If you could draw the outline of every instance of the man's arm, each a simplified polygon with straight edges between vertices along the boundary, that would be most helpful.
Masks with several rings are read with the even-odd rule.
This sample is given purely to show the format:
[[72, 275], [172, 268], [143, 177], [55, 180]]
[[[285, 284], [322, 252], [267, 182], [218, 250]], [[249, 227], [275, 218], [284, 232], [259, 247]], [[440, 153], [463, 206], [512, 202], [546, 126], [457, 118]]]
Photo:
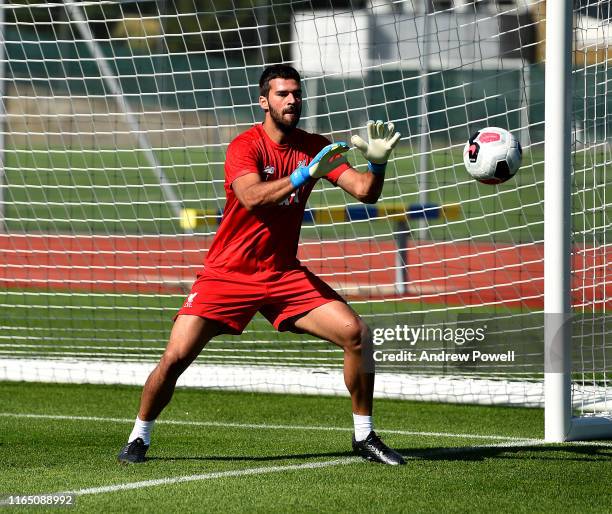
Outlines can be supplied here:
[[339, 164], [338, 158], [350, 148], [344, 143], [333, 143], [324, 147], [307, 166], [300, 166], [288, 177], [267, 182], [263, 182], [257, 173], [248, 173], [237, 178], [232, 183], [232, 188], [239, 202], [249, 211], [261, 207], [276, 205], [285, 199], [294, 191], [310, 180], [321, 178], [337, 168]]
[[[249, 211], [259, 207], [263, 207], [277, 204], [288, 198], [295, 189], [289, 177], [271, 181], [263, 182], [258, 174], [250, 173], [237, 178], [231, 185], [238, 200]], [[350, 167], [338, 178], [337, 185], [363, 203], [376, 203], [381, 194], [384, 182], [384, 175], [376, 175], [370, 172], [361, 173]]]
[[384, 173], [380, 174], [375, 174], [369, 171], [364, 173], [359, 172], [353, 168], [349, 168], [344, 172], [340, 176], [337, 181], [337, 185], [359, 201], [368, 204], [373, 204], [377, 202], [381, 195], [384, 183]]
[[288, 197], [296, 189], [292, 183], [289, 176], [280, 179], [267, 182], [263, 182], [258, 174], [249, 173], [236, 179], [232, 184], [232, 188], [239, 202], [249, 211], [259, 207], [276, 205]]

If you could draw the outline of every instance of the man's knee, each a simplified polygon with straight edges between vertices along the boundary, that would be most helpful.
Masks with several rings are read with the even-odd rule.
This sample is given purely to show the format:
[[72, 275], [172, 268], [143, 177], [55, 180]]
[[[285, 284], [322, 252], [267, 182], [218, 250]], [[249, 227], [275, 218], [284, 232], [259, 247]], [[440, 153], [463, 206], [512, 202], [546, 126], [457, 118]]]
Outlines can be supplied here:
[[194, 360], [195, 356], [188, 352], [172, 349], [167, 349], [164, 353], [161, 359], [158, 367], [163, 375], [178, 377], [191, 363]]
[[367, 324], [358, 317], [354, 317], [353, 319], [345, 322], [342, 332], [342, 345], [345, 350], [350, 351], [360, 351], [364, 345], [370, 338], [370, 330]]
[[165, 376], [177, 378], [195, 359], [211, 338], [220, 333], [220, 327], [219, 323], [206, 319], [194, 316], [179, 316], [173, 328], [168, 345], [158, 365], [158, 372]]

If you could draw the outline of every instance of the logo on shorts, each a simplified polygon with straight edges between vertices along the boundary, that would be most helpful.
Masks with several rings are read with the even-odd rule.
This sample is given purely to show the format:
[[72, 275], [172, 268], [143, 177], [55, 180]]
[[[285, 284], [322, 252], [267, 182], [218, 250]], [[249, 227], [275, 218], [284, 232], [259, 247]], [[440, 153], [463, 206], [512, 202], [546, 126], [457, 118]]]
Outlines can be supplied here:
[[191, 308], [193, 303], [194, 298], [195, 298], [198, 293], [196, 292], [197, 293], [192, 293], [188, 295], [187, 299], [183, 306], [183, 307], [187, 308]]

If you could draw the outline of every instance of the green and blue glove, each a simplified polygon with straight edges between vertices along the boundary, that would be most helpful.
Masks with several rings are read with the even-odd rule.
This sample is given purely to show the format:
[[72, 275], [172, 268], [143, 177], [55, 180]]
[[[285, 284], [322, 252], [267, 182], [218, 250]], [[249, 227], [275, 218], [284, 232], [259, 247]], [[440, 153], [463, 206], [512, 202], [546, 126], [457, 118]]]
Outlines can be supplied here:
[[296, 170], [291, 173], [290, 178], [292, 184], [296, 189], [309, 180], [323, 177], [338, 167], [345, 160], [340, 156], [349, 150], [349, 146], [343, 142], [337, 142], [325, 146], [313, 159], [307, 166], [299, 166]]
[[388, 159], [392, 151], [399, 141], [401, 134], [395, 131], [394, 123], [388, 122], [386, 124], [380, 121], [368, 121], [367, 126], [368, 140], [367, 144], [360, 136], [356, 135], [351, 137], [351, 142], [364, 156], [368, 161], [368, 169], [375, 174], [384, 174]]

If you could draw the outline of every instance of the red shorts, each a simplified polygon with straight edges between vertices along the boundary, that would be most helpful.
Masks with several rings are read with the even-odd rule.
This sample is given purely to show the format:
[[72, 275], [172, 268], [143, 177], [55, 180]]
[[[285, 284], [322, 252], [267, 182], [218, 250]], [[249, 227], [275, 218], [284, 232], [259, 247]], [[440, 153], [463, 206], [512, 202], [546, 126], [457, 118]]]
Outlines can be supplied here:
[[314, 309], [319, 306], [332, 301], [345, 301], [338, 293], [307, 269], [301, 267], [287, 272], [278, 272], [260, 279], [255, 275], [244, 275], [236, 273], [222, 273], [216, 270], [205, 269], [198, 277], [181, 309], [176, 315], [194, 315], [217, 321], [226, 325], [225, 333], [240, 334], [258, 311], [280, 332], [291, 328], [282, 325], [284, 321]]

